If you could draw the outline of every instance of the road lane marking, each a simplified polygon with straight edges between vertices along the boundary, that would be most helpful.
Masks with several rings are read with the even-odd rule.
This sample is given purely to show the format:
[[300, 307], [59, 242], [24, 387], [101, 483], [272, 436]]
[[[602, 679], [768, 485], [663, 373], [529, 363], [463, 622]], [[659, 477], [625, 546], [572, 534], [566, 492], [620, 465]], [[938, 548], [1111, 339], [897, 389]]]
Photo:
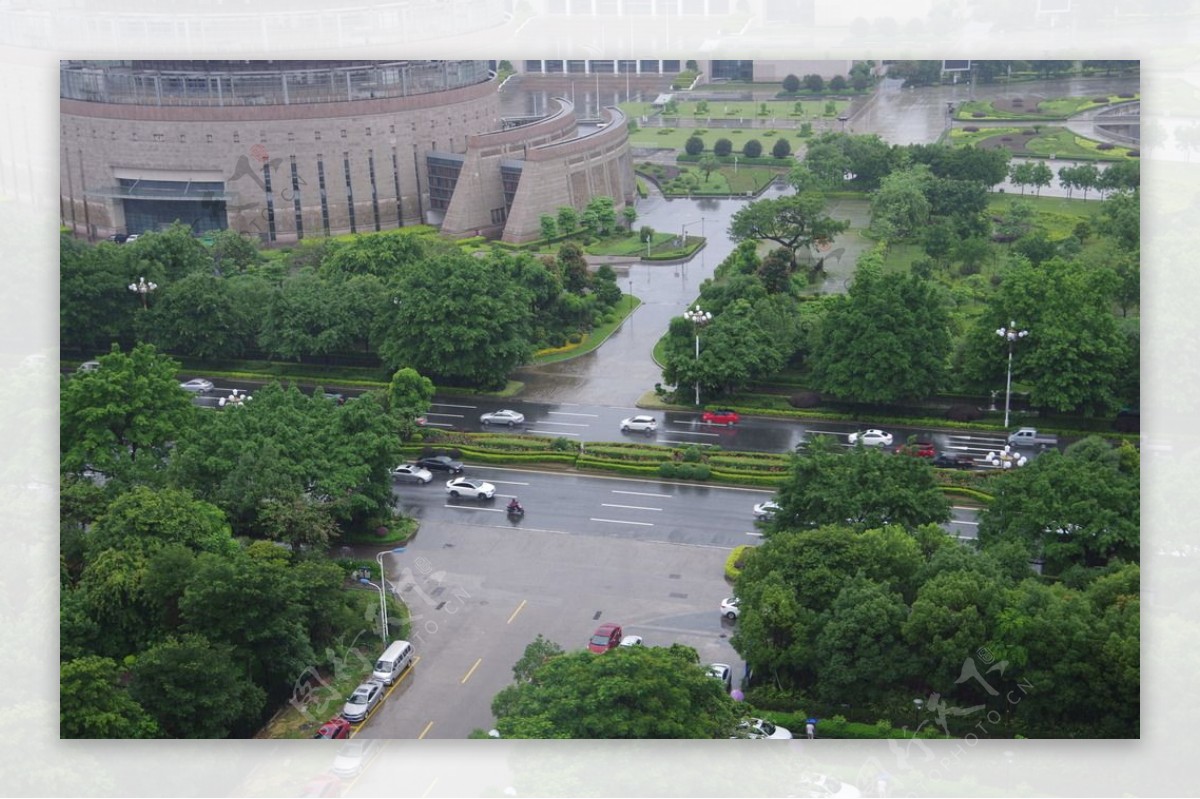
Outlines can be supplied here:
[[468, 681], [482, 661], [482, 657], [476, 660], [476, 661], [469, 670], [464, 677], [460, 680], [460, 684], [464, 684]]
[[625, 490], [619, 490], [613, 489], [611, 493], [653, 497], [666, 498], [672, 498], [672, 495], [667, 495], [659, 493], [642, 492]]
[[953, 524], [974, 526], [978, 526], [979, 522], [970, 521], [964, 520], [952, 520], [947, 524], [953, 525]]
[[440, 778], [435, 776], [422, 794], [422, 798], [427, 797]]
[[504, 513], [505, 509], [483, 507], [466, 505], [458, 505], [446, 503], [443, 507], [452, 508], [456, 508], [466, 510], [486, 511]]
[[494, 480], [492, 481], [494, 484], [505, 485], [519, 485], [526, 486], [531, 484], [528, 482], [517, 481], [507, 480]]
[[642, 506], [633, 506], [617, 504], [601, 503], [602, 507], [609, 507], [631, 509], [654, 511], [659, 511], [663, 510], [662, 508]]
[[571, 412], [553, 411], [549, 411], [548, 414], [559, 415], [581, 416], [582, 417], [598, 418], [600, 414]]
[[510, 625], [516, 617], [527, 604], [526, 600], [522, 600], [520, 604], [513, 612], [508, 619], [506, 623]]
[[439, 407], [464, 408], [465, 409], [475, 409], [479, 406], [471, 405], [466, 405], [446, 403], [437, 402], [433, 402], [430, 406]]
[[654, 526], [654, 523], [610, 519], [591, 517], [591, 521], [612, 523], [642, 526]]
[[427, 427], [433, 426], [444, 427], [453, 427], [453, 425], [449, 423], [434, 422], [428, 421], [422, 426]]
[[[692, 446], [696, 446], [709, 447], [713, 445], [706, 442], [684, 441], [668, 439], [662, 439], [657, 443], [670, 444], [676, 444]], [[715, 434], [702, 434], [705, 435], [717, 435]], [[683, 433], [687, 431], [679, 431]]]
[[539, 420], [540, 424], [581, 427], [588, 427], [591, 425], [587, 423], [580, 423], [560, 422], [548, 420]]
[[763, 537], [764, 534], [761, 532], [747, 532], [744, 534], [748, 536], [759, 537]]
[[[673, 430], [674, 433], [679, 434], [699, 435], [717, 437], [720, 435], [719, 433], [702, 431], [697, 431], [682, 429]], [[676, 423], [682, 425], [689, 424], [691, 423]]]
[[426, 416], [452, 417], [455, 418], [465, 418], [464, 414], [449, 413], [427, 412]]
[[427, 734], [433, 725], [434, 723], [431, 719], [427, 724], [418, 737], [418, 740], [424, 739]]
[[580, 435], [579, 433], [564, 431], [552, 431], [531, 429], [526, 432], [533, 434], [539, 434], [559, 436], [576, 436]]

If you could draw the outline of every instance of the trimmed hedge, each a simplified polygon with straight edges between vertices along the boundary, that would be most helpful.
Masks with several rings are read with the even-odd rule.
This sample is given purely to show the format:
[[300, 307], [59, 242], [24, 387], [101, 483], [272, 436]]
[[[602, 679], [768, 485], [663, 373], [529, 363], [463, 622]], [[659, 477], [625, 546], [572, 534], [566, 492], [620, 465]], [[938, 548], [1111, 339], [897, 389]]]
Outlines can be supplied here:
[[735, 583], [740, 574], [746, 558], [750, 556], [751, 550], [755, 549], [755, 545], [743, 544], [734, 548], [726, 559], [725, 568], [725, 577], [728, 582]]

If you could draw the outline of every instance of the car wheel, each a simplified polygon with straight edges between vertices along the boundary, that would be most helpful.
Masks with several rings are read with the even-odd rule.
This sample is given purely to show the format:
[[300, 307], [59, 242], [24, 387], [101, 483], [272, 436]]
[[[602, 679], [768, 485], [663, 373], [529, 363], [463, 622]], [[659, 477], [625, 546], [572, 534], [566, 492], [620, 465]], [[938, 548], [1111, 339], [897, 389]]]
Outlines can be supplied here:
[[450, 494], [452, 498], [458, 498], [459, 496], [459, 492], [455, 490], [456, 491], [451, 491]]
[[515, 426], [515, 421], [511, 420], [508, 422], [508, 426], [511, 428]]
[[726, 425], [728, 427], [732, 427], [734, 423], [731, 421], [729, 422], [727, 422]]
[[628, 426], [622, 426], [621, 429], [622, 432], [628, 432], [629, 430]]
[[646, 428], [643, 432], [648, 436], [652, 434], [653, 434], [654, 430], [650, 428]]
[[737, 615], [731, 611], [725, 613], [725, 618], [731, 621], [736, 620]]

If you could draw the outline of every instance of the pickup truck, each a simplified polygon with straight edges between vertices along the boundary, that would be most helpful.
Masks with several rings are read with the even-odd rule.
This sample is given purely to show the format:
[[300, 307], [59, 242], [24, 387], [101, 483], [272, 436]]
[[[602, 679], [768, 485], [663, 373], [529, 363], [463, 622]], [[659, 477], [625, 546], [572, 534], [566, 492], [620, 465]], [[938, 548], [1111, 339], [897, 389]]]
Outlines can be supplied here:
[[1009, 445], [1016, 447], [1039, 447], [1043, 448], [1057, 446], [1058, 441], [1056, 435], [1039, 433], [1037, 429], [1029, 427], [1022, 427], [1009, 435], [1007, 440]]

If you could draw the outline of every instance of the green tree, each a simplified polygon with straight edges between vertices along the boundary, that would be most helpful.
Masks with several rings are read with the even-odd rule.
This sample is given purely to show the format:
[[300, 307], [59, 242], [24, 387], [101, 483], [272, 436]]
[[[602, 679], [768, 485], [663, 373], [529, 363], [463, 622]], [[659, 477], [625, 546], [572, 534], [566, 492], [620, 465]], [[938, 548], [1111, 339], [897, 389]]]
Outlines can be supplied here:
[[584, 651], [569, 652], [549, 659], [532, 673], [532, 679], [505, 688], [493, 699], [492, 710], [503, 738], [642, 739], [702, 739], [725, 738], [733, 734], [737, 721], [734, 702], [725, 694], [722, 684], [708, 676], [694, 649], [680, 645], [665, 647], [623, 647], [600, 656]]
[[601, 195], [592, 198], [588, 203], [585, 214], [589, 212], [595, 215], [599, 235], [607, 235], [615, 229], [616, 223], [616, 216], [613, 199], [608, 196]]
[[831, 243], [836, 236], [849, 228], [850, 222], [834, 220], [825, 213], [826, 198], [814, 191], [800, 194], [752, 202], [735, 213], [728, 232], [732, 241], [763, 240], [775, 242], [788, 249], [794, 261], [799, 248], [809, 248], [818, 243]]
[[155, 721], [166, 736], [174, 738], [215, 738], [248, 736], [261, 720], [266, 698], [264, 691], [248, 678], [229, 646], [208, 642], [203, 636], [187, 635], [155, 646], [138, 656], [132, 667], [128, 693]]
[[306, 272], [291, 277], [285, 281], [279, 291], [275, 293], [265, 311], [259, 339], [261, 347], [274, 356], [300, 361], [305, 356], [323, 355], [336, 350], [339, 342], [329, 322], [330, 309], [337, 303], [337, 289], [312, 272]]
[[388, 389], [387, 398], [388, 409], [393, 414], [408, 419], [425, 414], [428, 410], [434, 396], [434, 383], [414, 369], [405, 366], [393, 373]]
[[884, 700], [896, 686], [911, 678], [916, 663], [900, 632], [909, 610], [902, 598], [860, 574], [845, 583], [822, 620], [820, 631], [814, 643], [817, 681], [814, 686], [816, 695], [825, 701], [836, 702], [847, 696], [856, 696], [861, 703]]
[[622, 210], [622, 216], [625, 222], [627, 230], [632, 231], [633, 226], [638, 217], [637, 209], [634, 204], [630, 203], [625, 206]]
[[1101, 206], [1102, 232], [1113, 239], [1122, 247], [1128, 251], [1137, 250], [1140, 246], [1140, 191], [1123, 191], [1110, 195]]
[[60, 346], [65, 350], [77, 350], [89, 357], [98, 352], [107, 352], [113, 343], [121, 341], [131, 342], [135, 311], [141, 311], [141, 305], [128, 289], [128, 284], [137, 279], [133, 272], [136, 267], [126, 263], [127, 257], [120, 246], [107, 243], [90, 246], [65, 233], [60, 235], [59, 276], [59, 310]]
[[155, 489], [144, 486], [136, 486], [113, 500], [89, 530], [85, 542], [88, 561], [93, 561], [105, 551], [113, 550], [146, 556], [161, 547], [172, 544], [180, 545], [196, 552], [231, 554], [236, 548], [227, 520], [219, 508], [194, 498], [187, 491], [169, 488]]
[[101, 369], [72, 376], [63, 386], [60, 399], [60, 441], [61, 467], [64, 471], [79, 473], [86, 468], [110, 477], [132, 474], [133, 469], [146, 476], [160, 466], [179, 431], [190, 423], [196, 412], [186, 393], [180, 389], [176, 375], [178, 364], [169, 358], [158, 354], [152, 345], [139, 344], [126, 355], [114, 344], [111, 353], [100, 357]]
[[806, 89], [814, 93], [818, 93], [822, 91], [825, 83], [823, 77], [818, 74], [810, 74], [803, 77], [803, 84]]
[[732, 142], [728, 139], [723, 137], [718, 139], [714, 144], [713, 151], [716, 156], [721, 157], [725, 157], [731, 154], [733, 147]]
[[1028, 161], [1013, 163], [1010, 168], [1009, 178], [1012, 183], [1020, 188], [1023, 197], [1027, 186], [1035, 185], [1035, 163]]
[[542, 214], [539, 218], [540, 234], [543, 239], [551, 239], [557, 236], [558, 229], [556, 220], [554, 216], [550, 214]]
[[743, 155], [748, 158], [757, 158], [761, 156], [762, 152], [762, 146], [760, 141], [756, 139], [750, 139], [745, 142], [742, 149]]
[[777, 138], [772, 148], [772, 155], [774, 158], [781, 159], [788, 157], [791, 153], [791, 145], [787, 138]]
[[242, 317], [233, 298], [229, 280], [197, 271], [157, 290], [155, 303], [139, 326], [155, 346], [187, 356], [202, 358], [235, 357], [254, 344], [253, 318]]
[[556, 218], [558, 229], [561, 234], [566, 234], [574, 232], [578, 228], [579, 222], [578, 214], [574, 208], [570, 206], [563, 206], [558, 209]]
[[830, 90], [837, 92], [845, 91], [847, 87], [847, 78], [841, 75], [836, 75], [831, 78], [828, 85]]
[[949, 504], [937, 486], [931, 467], [916, 458], [895, 457], [878, 449], [857, 447], [844, 454], [836, 452], [832, 446], [818, 444], [809, 446], [809, 452], [792, 456], [788, 474], [780, 489], [778, 501], [781, 507], [768, 527], [768, 533], [773, 536], [788, 530], [799, 530], [830, 524], [849, 525], [858, 529], [877, 528], [889, 523], [911, 529], [925, 524], [946, 522], [949, 518]]
[[259, 249], [258, 240], [231, 229], [226, 229], [213, 234], [210, 252], [213, 262], [214, 271], [221, 275], [227, 276], [251, 270], [265, 260]]
[[390, 368], [410, 366], [442, 383], [493, 388], [503, 385], [510, 371], [530, 358], [531, 346], [530, 291], [507, 280], [503, 273], [485, 260], [463, 254], [455, 248], [409, 267], [388, 285], [393, 302], [383, 303], [376, 334], [380, 356]]
[[1024, 466], [1001, 475], [995, 487], [994, 500], [980, 518], [979, 541], [985, 549], [996, 542], [1015, 539], [1024, 542], [1034, 554], [1045, 558], [1045, 573], [1058, 575], [1071, 568], [1099, 569], [1114, 561], [1129, 563], [1138, 561], [1140, 537], [1138, 517], [1140, 503], [1138, 473], [1113, 457], [1102, 457], [1113, 450], [1098, 439], [1086, 449], [1061, 454], [1055, 451], [1042, 454]]
[[712, 172], [718, 168], [719, 163], [715, 155], [708, 153], [701, 156], [698, 166], [704, 174], [706, 184], [708, 181]]
[[928, 225], [931, 207], [926, 195], [927, 185], [932, 179], [927, 167], [921, 165], [905, 170], [894, 172], [883, 178], [881, 185], [871, 196], [871, 232], [878, 237], [887, 240], [905, 240], [924, 230]]
[[346, 239], [335, 240], [328, 245], [320, 260], [319, 276], [324, 280], [337, 281], [357, 275], [372, 275], [385, 281], [409, 265], [427, 257], [430, 241], [428, 234], [400, 229], [390, 231], [360, 234]]
[[1084, 164], [1076, 167], [1074, 174], [1074, 178], [1076, 187], [1083, 190], [1083, 199], [1087, 199], [1088, 191], [1097, 188], [1099, 184], [1100, 173], [1097, 167], [1093, 164]]
[[61, 738], [77, 739], [153, 738], [158, 736], [158, 725], [135, 700], [131, 699], [125, 687], [121, 686], [121, 673], [116, 662], [110, 659], [93, 656], [86, 656], [63, 663], [60, 668], [60, 719], [59, 734]]
[[537, 671], [551, 659], [563, 654], [563, 648], [555, 642], [548, 640], [540, 632], [533, 642], [527, 645], [521, 658], [513, 667], [514, 680], [518, 683], [522, 683], [532, 681]]
[[694, 156], [698, 156], [705, 149], [703, 139], [696, 135], [692, 135], [685, 141], [685, 151], [687, 155]]
[[860, 270], [848, 293], [831, 301], [816, 332], [813, 355], [808, 360], [812, 384], [824, 393], [859, 402], [887, 403], [930, 396], [942, 385], [950, 352], [949, 318], [942, 295], [933, 284], [914, 275], [893, 273], [879, 276]]
[[1050, 167], [1041, 160], [1033, 164], [1029, 176], [1030, 180], [1030, 184], [1036, 188], [1036, 194], [1040, 197], [1040, 190], [1045, 187], [1049, 186], [1053, 180], [1054, 174]]
[[1020, 257], [1006, 267], [999, 290], [987, 300], [987, 310], [968, 332], [962, 356], [962, 373], [969, 383], [980, 388], [1003, 386], [1006, 379], [1007, 343], [994, 332], [1014, 320], [1031, 334], [1015, 347], [1013, 365], [1013, 381], [1030, 386], [1030, 403], [1037, 407], [1066, 411], [1111, 412], [1119, 406], [1117, 391], [1126, 360], [1128, 343], [1111, 310], [1116, 284], [1115, 274], [1108, 270], [1054, 257], [1035, 267]]
[[190, 227], [177, 221], [164, 231], [143, 233], [134, 244], [124, 245], [135, 272], [164, 285], [196, 272], [212, 272], [213, 260], [207, 249], [194, 235]]
[[[829, 189], [840, 188], [851, 170], [851, 161], [843, 146], [836, 140], [820, 137], [807, 147], [802, 165], [816, 180], [816, 187]], [[806, 173], [798, 172], [801, 166], [793, 167], [789, 180], [800, 192], [812, 187], [804, 180], [797, 180]]]
[[782, 91], [793, 94], [800, 90], [801, 84], [800, 78], [793, 74], [789, 74], [782, 80]]

